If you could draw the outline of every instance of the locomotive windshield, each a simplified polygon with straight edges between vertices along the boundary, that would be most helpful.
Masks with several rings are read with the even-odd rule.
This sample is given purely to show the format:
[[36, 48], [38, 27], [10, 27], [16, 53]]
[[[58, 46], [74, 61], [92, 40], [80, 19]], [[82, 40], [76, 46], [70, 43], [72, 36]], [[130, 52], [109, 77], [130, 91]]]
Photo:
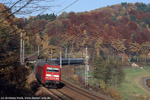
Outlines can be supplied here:
[[51, 68], [47, 67], [47, 72], [59, 72], [59, 68]]
[[53, 68], [53, 72], [59, 72], [59, 69], [57, 68]]

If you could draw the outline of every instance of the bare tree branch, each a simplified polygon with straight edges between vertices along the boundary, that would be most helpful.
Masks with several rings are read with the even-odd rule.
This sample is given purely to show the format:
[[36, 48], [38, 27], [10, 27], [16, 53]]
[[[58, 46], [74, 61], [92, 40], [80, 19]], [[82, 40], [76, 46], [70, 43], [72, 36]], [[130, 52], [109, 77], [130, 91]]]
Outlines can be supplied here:
[[27, 3], [14, 12], [9, 15], [1, 21], [0, 22], [1, 23], [8, 19], [8, 18], [12, 16], [16, 13], [18, 12], [29, 4], [31, 4], [29, 3], [33, 0], [29, 0]]
[[22, 1], [23, 0], [18, 0], [20, 1], [15, 2], [11, 7], [1, 12], [0, 13], [2, 13], [2, 15], [6, 12], [11, 10], [15, 5]]

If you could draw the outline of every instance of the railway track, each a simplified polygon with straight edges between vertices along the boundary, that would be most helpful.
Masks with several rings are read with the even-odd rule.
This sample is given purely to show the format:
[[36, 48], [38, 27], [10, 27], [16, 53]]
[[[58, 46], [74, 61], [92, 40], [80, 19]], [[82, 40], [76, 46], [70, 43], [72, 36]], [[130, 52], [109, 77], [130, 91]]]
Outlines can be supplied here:
[[[40, 85], [42, 88], [43, 93], [45, 93], [50, 96], [52, 100], [115, 100], [110, 98], [111, 97], [107, 97], [103, 95], [95, 93], [92, 92], [84, 89], [76, 85], [75, 84], [68, 81], [64, 79], [62, 79], [62, 84], [64, 84], [64, 86], [59, 89], [49, 89]], [[35, 77], [34, 78], [36, 81]]]
[[54, 96], [55, 94], [56, 99], [59, 100], [76, 100], [71, 97], [65, 94], [59, 90], [57, 89], [48, 89], [48, 91], [50, 91]]
[[53, 98], [55, 98], [51, 100], [114, 100], [110, 98], [103, 95], [97, 94], [84, 89], [79, 87], [80, 86], [74, 85], [76, 84], [71, 83], [64, 79], [62, 79], [62, 83], [65, 84], [64, 87], [63, 87], [60, 89], [49, 89], [44, 87], [47, 92], [49, 92], [49, 94], [53, 95]]
[[45, 93], [49, 94], [49, 95], [51, 98], [51, 100], [76, 100], [74, 99], [73, 98], [69, 96], [57, 89], [49, 89], [45, 87], [41, 86], [43, 89], [44, 92], [45, 90]]
[[100, 94], [94, 93], [79, 87], [79, 86], [76, 85], [71, 83], [64, 79], [62, 79], [62, 83], [66, 85], [64, 86], [74, 91], [79, 93], [84, 96], [89, 98], [91, 100], [115, 100], [111, 98]]

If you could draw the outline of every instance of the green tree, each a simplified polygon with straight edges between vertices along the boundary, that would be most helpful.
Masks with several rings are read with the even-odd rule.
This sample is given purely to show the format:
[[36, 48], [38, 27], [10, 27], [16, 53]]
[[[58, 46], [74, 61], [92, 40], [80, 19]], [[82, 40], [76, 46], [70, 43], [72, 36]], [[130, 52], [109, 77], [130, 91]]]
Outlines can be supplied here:
[[111, 59], [112, 60], [106, 61], [105, 61], [99, 56], [100, 57], [96, 57], [94, 61], [94, 68], [95, 68], [93, 72], [94, 78], [99, 79], [103, 81], [107, 84], [113, 85], [114, 86], [118, 86], [123, 80], [125, 75], [122, 66], [121, 68], [121, 63], [118, 62]]
[[102, 58], [99, 56], [100, 57], [96, 57], [94, 61], [94, 67], [95, 69], [93, 73], [94, 74], [94, 78], [98, 79], [105, 80], [106, 70], [107, 70], [104, 62]]
[[125, 75], [122, 67], [120, 62], [118, 62], [112, 59], [110, 59], [108, 63], [109, 72], [108, 70], [108, 73], [110, 73], [105, 76], [109, 78], [107, 78], [108, 82], [107, 83], [114, 86], [118, 86], [123, 80]]

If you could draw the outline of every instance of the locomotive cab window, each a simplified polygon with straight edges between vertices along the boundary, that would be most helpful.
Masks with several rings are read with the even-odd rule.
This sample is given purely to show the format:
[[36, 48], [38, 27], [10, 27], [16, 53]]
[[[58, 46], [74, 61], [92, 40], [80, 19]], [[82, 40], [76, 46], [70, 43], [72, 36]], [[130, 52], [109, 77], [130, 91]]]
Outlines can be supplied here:
[[47, 66], [47, 72], [53, 72], [53, 69], [52, 68], [48, 68]]
[[59, 69], [57, 68], [48, 68], [47, 66], [47, 72], [59, 72]]
[[53, 72], [59, 72], [59, 69], [57, 68], [53, 68]]

